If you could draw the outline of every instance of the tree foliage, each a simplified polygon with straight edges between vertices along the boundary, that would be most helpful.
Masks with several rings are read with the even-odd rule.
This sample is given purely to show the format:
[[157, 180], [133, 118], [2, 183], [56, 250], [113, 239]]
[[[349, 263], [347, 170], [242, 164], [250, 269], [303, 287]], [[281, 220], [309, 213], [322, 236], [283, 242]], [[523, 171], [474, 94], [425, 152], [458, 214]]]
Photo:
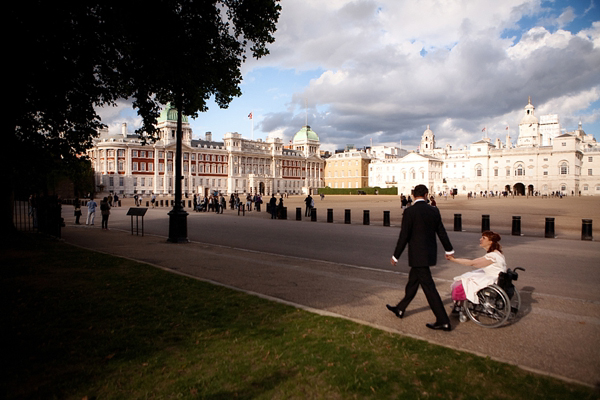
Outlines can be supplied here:
[[[5, 138], [10, 150], [9, 157], [1, 158], [0, 169], [9, 175], [8, 185], [13, 188], [33, 173], [43, 174], [67, 158], [77, 157], [90, 147], [102, 123], [95, 109], [101, 106], [114, 106], [119, 99], [131, 99], [144, 123], [137, 133], [155, 134], [155, 125], [162, 106], [170, 102], [180, 105], [183, 113], [193, 117], [207, 110], [206, 102], [214, 95], [219, 107], [227, 107], [233, 98], [240, 95], [241, 67], [248, 54], [258, 58], [268, 54], [267, 46], [274, 41], [274, 34], [281, 7], [276, 0], [116, 0], [64, 2], [52, 2], [40, 0], [22, 0], [7, 3], [8, 24], [7, 49], [8, 88], [11, 96], [8, 107], [8, 125]], [[26, 162], [17, 162], [24, 157], [28, 158]], [[7, 218], [3, 218], [1, 225], [5, 225]]]
[[95, 110], [97, 106], [114, 105], [119, 98], [131, 98], [143, 121], [142, 130], [152, 134], [162, 104], [175, 101], [178, 94], [183, 96], [183, 112], [191, 117], [206, 110], [206, 102], [213, 94], [219, 107], [226, 107], [233, 98], [240, 95], [241, 65], [249, 53], [258, 58], [268, 54], [267, 45], [274, 41], [273, 35], [281, 8], [277, 0], [149, 0], [145, 1], [123, 0], [66, 2], [31, 1], [9, 2], [9, 17], [14, 35], [9, 44], [11, 59], [9, 70], [14, 89], [10, 105], [14, 138], [31, 146], [51, 148], [63, 156], [79, 153], [89, 147], [101, 122]]

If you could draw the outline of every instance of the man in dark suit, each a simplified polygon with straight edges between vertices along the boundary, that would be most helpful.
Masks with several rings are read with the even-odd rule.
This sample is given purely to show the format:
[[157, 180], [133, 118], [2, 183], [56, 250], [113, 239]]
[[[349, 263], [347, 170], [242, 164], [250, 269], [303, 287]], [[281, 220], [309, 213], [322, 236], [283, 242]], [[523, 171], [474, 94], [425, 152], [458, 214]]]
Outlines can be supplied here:
[[444, 227], [439, 210], [427, 204], [428, 188], [424, 185], [417, 185], [414, 190], [415, 201], [412, 205], [404, 210], [399, 238], [390, 263], [395, 266], [407, 244], [410, 270], [409, 277], [405, 290], [405, 297], [396, 306], [386, 305], [398, 318], [402, 318], [408, 305], [416, 295], [419, 285], [422, 287], [431, 308], [436, 317], [436, 322], [432, 324], [425, 324], [428, 328], [447, 331], [451, 330], [450, 322], [442, 301], [434, 283], [429, 266], [436, 265], [437, 257], [437, 248], [436, 235], [438, 236], [445, 250], [447, 255], [454, 254], [453, 248]]

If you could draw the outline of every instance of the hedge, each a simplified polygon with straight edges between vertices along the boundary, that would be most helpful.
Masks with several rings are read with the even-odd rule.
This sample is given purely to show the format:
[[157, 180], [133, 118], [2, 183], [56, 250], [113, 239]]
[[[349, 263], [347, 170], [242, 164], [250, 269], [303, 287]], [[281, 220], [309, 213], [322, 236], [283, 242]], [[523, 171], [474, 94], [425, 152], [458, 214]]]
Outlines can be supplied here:
[[356, 195], [360, 192], [369, 195], [374, 195], [376, 191], [380, 195], [398, 195], [398, 187], [386, 188], [373, 187], [357, 188], [333, 188], [327, 187], [318, 189], [318, 194], [329, 195]]

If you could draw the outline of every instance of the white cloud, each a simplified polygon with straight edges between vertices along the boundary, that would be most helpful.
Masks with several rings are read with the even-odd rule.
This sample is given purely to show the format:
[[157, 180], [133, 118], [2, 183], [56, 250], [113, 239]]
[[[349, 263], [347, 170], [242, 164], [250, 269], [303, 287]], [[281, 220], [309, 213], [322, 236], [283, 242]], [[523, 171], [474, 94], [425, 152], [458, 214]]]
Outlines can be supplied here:
[[[529, 94], [542, 104], [564, 96], [571, 98], [600, 84], [600, 52], [596, 43], [598, 36], [597, 26], [576, 35], [563, 29], [552, 32], [542, 26], [530, 28], [518, 41], [501, 37], [504, 30], [516, 27], [523, 16], [533, 16], [542, 9], [538, 1], [480, 2], [467, 1], [442, 2], [425, 0], [417, 2], [406, 1], [308, 2], [283, 3], [282, 23], [286, 27], [276, 41], [271, 62], [285, 66], [324, 67], [325, 71], [302, 92], [294, 94], [292, 102], [297, 112], [304, 108], [304, 98], [328, 108], [329, 115], [321, 115], [321, 126], [314, 125], [326, 139], [338, 141], [338, 145], [355, 142], [375, 132], [382, 132], [380, 139], [387, 142], [416, 142], [428, 123], [442, 137], [454, 138], [458, 145], [469, 143], [469, 137], [476, 140], [483, 124], [498, 125], [498, 129], [504, 129], [507, 123], [516, 126]], [[574, 18], [574, 10], [568, 9], [552, 21], [555, 26], [563, 26]], [[453, 130], [443, 124], [446, 120], [453, 120]], [[424, 48], [428, 52], [424, 58], [420, 53]], [[565, 108], [561, 107], [552, 113], [559, 113]]]
[[[279, 110], [263, 105], [262, 119], [255, 118], [255, 128], [288, 140], [306, 121], [306, 104], [309, 109], [309, 123], [320, 136], [323, 148], [340, 147], [347, 143], [366, 145], [371, 137], [379, 143], [398, 144], [401, 139], [404, 147], [415, 146], [429, 123], [439, 143], [461, 146], [479, 139], [484, 125], [491, 134], [503, 137], [509, 124], [513, 137], [530, 95], [539, 114], [548, 113], [559, 114], [564, 126], [579, 117], [584, 121], [598, 121], [600, 75], [600, 20], [578, 32], [568, 31], [569, 24], [588, 11], [581, 6], [562, 9], [548, 9], [555, 4], [536, 0], [474, 1], [470, 0], [441, 1], [437, 0], [284, 0], [275, 43], [269, 47], [271, 54], [259, 60], [248, 60], [243, 69], [244, 73], [266, 67], [300, 72], [316, 71], [313, 79], [304, 87], [264, 79], [262, 92], [271, 102], [275, 94], [281, 103]], [[245, 84], [256, 85], [252, 75]]]

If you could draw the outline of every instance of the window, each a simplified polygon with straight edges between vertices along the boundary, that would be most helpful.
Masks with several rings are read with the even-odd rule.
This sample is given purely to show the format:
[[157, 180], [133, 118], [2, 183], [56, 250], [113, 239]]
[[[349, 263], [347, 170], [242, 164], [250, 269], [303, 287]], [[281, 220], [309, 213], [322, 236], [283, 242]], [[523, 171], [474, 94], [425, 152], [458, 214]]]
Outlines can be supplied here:
[[588, 157], [588, 162], [593, 162], [593, 157], [589, 156], [591, 157]]
[[588, 176], [592, 176], [593, 174], [592, 173], [592, 169], [588, 169]]
[[133, 171], [138, 171], [138, 163], [136, 162], [134, 162], [132, 167]]
[[515, 176], [521, 176], [525, 175], [525, 171], [523, 167], [524, 166], [520, 164], [516, 166], [515, 172]]
[[499, 176], [499, 172], [498, 168], [495, 168], [494, 171], [494, 176], [497, 176], [495, 177]]
[[560, 174], [563, 175], [567, 175], [568, 173], [568, 164], [565, 162], [564, 162], [560, 164]]

